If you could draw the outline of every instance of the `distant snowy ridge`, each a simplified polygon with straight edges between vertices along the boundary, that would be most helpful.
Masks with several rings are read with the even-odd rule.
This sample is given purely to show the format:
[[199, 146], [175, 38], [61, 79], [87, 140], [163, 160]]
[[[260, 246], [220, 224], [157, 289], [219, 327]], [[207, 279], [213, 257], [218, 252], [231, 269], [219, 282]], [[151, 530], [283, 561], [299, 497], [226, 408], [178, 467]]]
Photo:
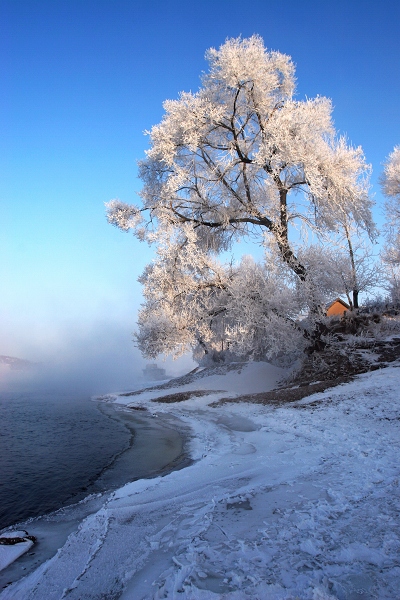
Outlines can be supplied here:
[[8, 365], [10, 369], [15, 370], [26, 370], [35, 367], [39, 363], [34, 363], [30, 361], [23, 359], [18, 358], [4, 355], [0, 355], [0, 365]]

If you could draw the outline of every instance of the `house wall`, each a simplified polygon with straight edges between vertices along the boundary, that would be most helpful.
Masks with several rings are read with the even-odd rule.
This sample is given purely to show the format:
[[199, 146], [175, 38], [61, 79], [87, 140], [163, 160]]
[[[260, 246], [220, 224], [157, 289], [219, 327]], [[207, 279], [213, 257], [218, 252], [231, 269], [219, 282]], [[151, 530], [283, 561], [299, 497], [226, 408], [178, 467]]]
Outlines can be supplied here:
[[327, 312], [327, 316], [342, 315], [349, 309], [339, 302], [335, 301], [333, 304], [328, 310]]

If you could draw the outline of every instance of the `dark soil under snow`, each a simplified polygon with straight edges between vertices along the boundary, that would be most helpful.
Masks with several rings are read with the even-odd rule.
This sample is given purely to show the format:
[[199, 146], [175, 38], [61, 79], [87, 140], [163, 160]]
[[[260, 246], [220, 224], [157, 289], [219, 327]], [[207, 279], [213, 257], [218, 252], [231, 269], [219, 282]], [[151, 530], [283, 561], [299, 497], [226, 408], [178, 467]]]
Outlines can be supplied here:
[[225, 398], [209, 406], [215, 406], [227, 403], [240, 402], [247, 402], [263, 404], [273, 404], [280, 405], [284, 403], [296, 401], [315, 393], [322, 392], [329, 388], [351, 381], [356, 375], [383, 368], [396, 361], [400, 361], [400, 338], [393, 338], [385, 341], [367, 340], [353, 341], [351, 345], [344, 343], [337, 343], [311, 355], [304, 360], [301, 367], [291, 379], [274, 390], [253, 394], [244, 395], [234, 398]]
[[[274, 405], [281, 405], [285, 403], [296, 401], [308, 396], [352, 380], [356, 375], [383, 368], [396, 361], [400, 361], [400, 337], [393, 337], [387, 340], [381, 340], [353, 337], [350, 344], [348, 340], [336, 342], [305, 358], [301, 366], [292, 377], [271, 391], [224, 398], [210, 404], [211, 408], [222, 404], [244, 402]], [[167, 390], [198, 381], [207, 376], [224, 374], [230, 371], [240, 371], [247, 363], [237, 363], [222, 364], [204, 368], [197, 368], [185, 375], [146, 389], [148, 391]], [[198, 390], [176, 392], [155, 398], [152, 402], [163, 403], [181, 402], [193, 397], [206, 396], [218, 390]], [[135, 396], [141, 394], [143, 390], [120, 394], [124, 396]], [[131, 404], [130, 408], [143, 410], [143, 407], [136, 407]]]

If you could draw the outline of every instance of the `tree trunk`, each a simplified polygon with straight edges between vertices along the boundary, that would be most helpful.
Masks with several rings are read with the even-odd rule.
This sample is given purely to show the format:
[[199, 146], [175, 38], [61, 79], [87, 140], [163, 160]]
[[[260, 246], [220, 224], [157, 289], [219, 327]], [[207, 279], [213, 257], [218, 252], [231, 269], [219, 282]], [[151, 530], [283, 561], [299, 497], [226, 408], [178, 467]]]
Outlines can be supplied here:
[[288, 237], [288, 227], [287, 204], [287, 195], [288, 191], [284, 187], [278, 176], [275, 180], [279, 188], [280, 202], [280, 224], [279, 229], [275, 226], [273, 232], [277, 240], [278, 246], [283, 259], [286, 263], [294, 272], [298, 276], [302, 282], [306, 282], [307, 270], [300, 262], [290, 247]]
[[353, 290], [353, 305], [354, 309], [358, 309], [359, 308], [358, 299], [359, 291], [357, 290]]
[[[345, 222], [344, 228], [348, 244], [352, 272], [353, 284], [355, 286], [358, 286], [357, 277], [357, 270], [356, 268], [354, 252], [349, 229]], [[353, 297], [353, 307], [351, 308], [357, 309], [359, 308], [358, 301], [359, 290], [355, 287], [354, 288], [352, 293]]]

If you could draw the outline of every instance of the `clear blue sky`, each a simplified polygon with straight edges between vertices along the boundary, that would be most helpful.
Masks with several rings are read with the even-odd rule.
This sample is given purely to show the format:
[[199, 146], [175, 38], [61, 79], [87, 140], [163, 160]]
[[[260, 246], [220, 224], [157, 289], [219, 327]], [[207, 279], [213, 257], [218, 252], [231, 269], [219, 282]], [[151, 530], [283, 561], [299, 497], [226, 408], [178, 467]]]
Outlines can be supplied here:
[[148, 248], [106, 224], [103, 202], [116, 197], [128, 202], [133, 201], [141, 183], [136, 179], [136, 163], [148, 145], [142, 132], [162, 119], [162, 102], [184, 90], [197, 90], [201, 72], [207, 68], [204, 58], [205, 49], [222, 44], [227, 37], [261, 35], [267, 47], [290, 54], [297, 66], [298, 98], [326, 95], [333, 100], [336, 127], [356, 145], [361, 145], [374, 170], [373, 181], [377, 204], [376, 219], [381, 223], [379, 207], [382, 201], [377, 184], [382, 161], [400, 140], [400, 1], [345, 0], [269, 2], [265, 0], [203, 0], [199, 2], [146, 0], [0, 0], [0, 71], [1, 75], [0, 200], [1, 253], [0, 353], [46, 361], [49, 355], [92, 357], [92, 361], [124, 363], [124, 369], [143, 367], [129, 342], [140, 300], [140, 286], [135, 281], [152, 255]]

